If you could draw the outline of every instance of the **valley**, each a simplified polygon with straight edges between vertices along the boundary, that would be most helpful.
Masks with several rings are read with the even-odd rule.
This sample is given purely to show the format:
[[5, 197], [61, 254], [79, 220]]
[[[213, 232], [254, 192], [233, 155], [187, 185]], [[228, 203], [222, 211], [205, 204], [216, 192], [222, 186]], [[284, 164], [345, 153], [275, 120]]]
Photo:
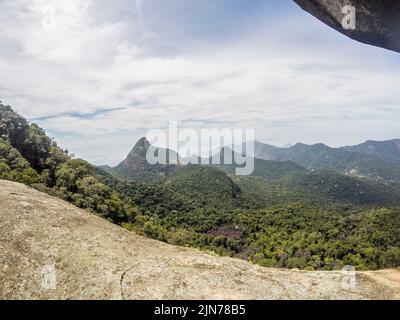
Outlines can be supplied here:
[[[397, 170], [396, 149], [391, 142], [375, 143], [374, 153], [370, 147], [356, 146], [353, 150], [330, 148], [322, 145], [308, 146], [299, 144], [290, 148], [278, 148], [257, 143], [254, 173], [249, 176], [234, 176], [235, 165], [150, 165], [146, 160], [146, 152], [151, 146], [145, 138], [139, 140], [124, 161], [114, 168], [106, 166], [96, 167], [81, 159], [75, 159], [63, 150], [36, 125], [29, 123], [7, 106], [1, 105], [0, 142], [0, 178], [22, 183], [71, 203], [137, 234], [174, 245], [211, 251], [223, 256], [238, 258], [266, 267], [312, 270], [340, 270], [348, 264], [359, 270], [373, 270], [398, 267], [400, 263], [400, 185], [397, 176], [390, 173]], [[351, 165], [365, 176], [349, 174], [349, 159], [355, 159]]]

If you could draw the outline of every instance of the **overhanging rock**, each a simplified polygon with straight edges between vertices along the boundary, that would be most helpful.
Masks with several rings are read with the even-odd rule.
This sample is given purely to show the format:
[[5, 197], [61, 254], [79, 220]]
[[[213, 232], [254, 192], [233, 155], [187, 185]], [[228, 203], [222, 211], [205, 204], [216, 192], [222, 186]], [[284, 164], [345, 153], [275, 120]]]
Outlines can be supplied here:
[[[400, 53], [400, 0], [294, 0], [300, 7], [331, 27], [355, 40], [365, 43], [395, 51]], [[351, 5], [355, 8], [356, 15], [355, 22], [356, 29], [347, 29], [343, 27], [342, 22], [346, 15], [343, 11], [343, 7]]]

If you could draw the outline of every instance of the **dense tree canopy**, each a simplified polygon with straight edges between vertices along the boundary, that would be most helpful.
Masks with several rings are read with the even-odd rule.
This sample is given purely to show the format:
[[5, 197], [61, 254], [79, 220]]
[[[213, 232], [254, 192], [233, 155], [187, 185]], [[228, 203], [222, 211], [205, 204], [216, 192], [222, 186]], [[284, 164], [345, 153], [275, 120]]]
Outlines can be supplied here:
[[400, 202], [396, 186], [349, 177], [325, 170], [309, 172], [294, 164], [261, 161], [254, 177], [228, 177], [229, 167], [216, 168], [199, 166], [188, 166], [175, 170], [172, 174], [157, 178], [157, 183], [126, 181], [115, 177], [81, 159], [73, 159], [51, 139], [36, 124], [30, 124], [9, 107], [0, 104], [0, 178], [21, 182], [68, 201], [145, 236], [183, 246], [190, 246], [248, 260], [266, 266], [307, 269], [338, 269], [349, 263], [359, 269], [374, 269], [400, 266]]
[[128, 203], [122, 201], [119, 193], [99, 180], [97, 168], [82, 160], [74, 160], [64, 151], [57, 146], [56, 142], [49, 138], [42, 129], [35, 124], [30, 124], [23, 118], [14, 112], [11, 107], [0, 104], [0, 178], [25, 183], [38, 189], [60, 197], [71, 202], [80, 207], [93, 211], [114, 222], [120, 223], [128, 220], [129, 216], [134, 214], [135, 208]]

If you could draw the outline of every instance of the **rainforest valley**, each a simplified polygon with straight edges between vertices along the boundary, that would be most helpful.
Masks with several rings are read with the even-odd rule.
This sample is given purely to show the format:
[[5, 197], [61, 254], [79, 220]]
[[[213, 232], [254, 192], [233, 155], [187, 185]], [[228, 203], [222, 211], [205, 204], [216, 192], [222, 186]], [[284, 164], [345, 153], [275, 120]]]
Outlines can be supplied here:
[[331, 148], [322, 144], [312, 145], [298, 144], [289, 148], [280, 148], [256, 142], [255, 169], [251, 176], [235, 176], [231, 165], [151, 165], [145, 162], [145, 154], [150, 145], [145, 138], [138, 141], [126, 159], [114, 168], [106, 166], [97, 167], [81, 159], [74, 159], [67, 150], [63, 150], [38, 126], [21, 117], [9, 106], [0, 104], [0, 179], [23, 183], [38, 190], [60, 198], [139, 234], [176, 245], [194, 247], [219, 254], [243, 259], [268, 267], [296, 268], [310, 270], [335, 270], [351, 264], [358, 270], [371, 270], [400, 266], [400, 140], [380, 142], [369, 141], [360, 145], [341, 148]]

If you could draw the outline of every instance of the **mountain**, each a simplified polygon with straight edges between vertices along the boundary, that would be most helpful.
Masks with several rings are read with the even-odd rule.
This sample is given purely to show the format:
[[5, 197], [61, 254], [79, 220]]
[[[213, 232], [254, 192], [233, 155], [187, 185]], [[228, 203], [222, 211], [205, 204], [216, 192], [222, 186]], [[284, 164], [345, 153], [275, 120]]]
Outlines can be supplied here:
[[[291, 173], [298, 172], [304, 172], [308, 170], [296, 163], [292, 161], [285, 161], [265, 160], [257, 157], [249, 159], [250, 162], [254, 160], [254, 169], [251, 175], [268, 179], [278, 179], [283, 177]], [[221, 151], [215, 156], [220, 158], [220, 164], [212, 164], [212, 166], [217, 168], [229, 174], [234, 175], [237, 168], [243, 167], [243, 165], [237, 165], [233, 159], [237, 159], [237, 155], [234, 151], [226, 147], [221, 149]], [[232, 164], [225, 164], [225, 157], [227, 152], [231, 152], [232, 156], [233, 162]], [[210, 158], [208, 163], [212, 163], [212, 158]]]
[[[373, 157], [382, 166], [378, 168], [377, 163], [371, 163], [369, 157], [357, 152], [331, 148], [321, 144], [311, 146], [299, 144], [289, 148], [279, 148], [264, 144], [256, 143], [256, 156], [270, 155], [266, 157], [280, 160], [266, 160], [258, 158], [251, 159], [254, 163], [254, 170], [250, 177], [239, 177], [234, 174], [239, 165], [234, 164], [226, 164], [171, 166], [172, 170], [167, 171], [163, 170], [163, 166], [148, 164], [145, 157], [147, 151], [150, 146], [146, 139], [141, 139], [135, 146], [128, 157], [135, 165], [130, 166], [130, 174], [136, 177], [132, 180], [146, 183], [158, 181], [158, 191], [149, 191], [149, 194], [160, 194], [174, 193], [167, 196], [162, 196], [162, 199], [171, 198], [178, 200], [172, 204], [169, 200], [167, 207], [177, 207], [186, 212], [191, 208], [200, 207], [223, 208], [261, 208], [273, 205], [295, 202], [314, 203], [324, 206], [334, 205], [368, 206], [395, 206], [400, 205], [399, 187], [387, 185], [383, 179], [361, 179], [362, 175], [357, 175], [355, 171], [349, 172], [346, 166], [355, 162], [365, 170], [384, 172], [386, 176], [394, 177], [388, 173], [391, 168], [382, 164], [383, 160]], [[156, 212], [165, 212], [165, 206], [154, 202], [150, 203], [140, 195], [136, 203], [144, 202]], [[227, 152], [232, 152], [232, 159], [236, 159], [236, 154], [230, 149], [225, 147], [215, 156], [207, 160], [210, 164], [213, 158], [219, 157], [220, 163], [224, 163]], [[295, 161], [305, 163], [309, 169], [305, 169]], [[296, 160], [285, 161], [285, 157]], [[179, 201], [176, 195], [183, 197]], [[122, 177], [114, 172], [110, 171], [115, 175]], [[141, 173], [140, 180], [137, 173]], [[135, 197], [131, 192], [130, 197]]]
[[354, 146], [344, 147], [345, 150], [362, 153], [379, 158], [385, 161], [391, 162], [395, 164], [400, 164], [400, 139], [393, 139], [395, 140], [383, 141], [368, 141], [364, 143]]
[[[0, 299], [10, 300], [19, 299], [67, 299], [99, 300], [120, 299], [124, 300], [137, 299], [310, 299], [395, 299], [400, 296], [399, 288], [393, 280], [400, 273], [395, 270], [368, 272], [357, 272], [357, 287], [353, 290], [344, 290], [337, 282], [341, 277], [341, 271], [311, 272], [265, 268], [241, 260], [215, 256], [193, 249], [174, 246], [140, 236], [63, 201], [17, 183], [0, 181], [0, 232], [1, 236], [0, 267]], [[49, 275], [48, 282], [44, 282], [43, 274]]]
[[[282, 161], [293, 161], [311, 170], [330, 168], [338, 171], [347, 175], [368, 178], [376, 180], [389, 182], [400, 181], [400, 164], [394, 164], [386, 159], [378, 157], [376, 154], [369, 154], [365, 152], [361, 152], [357, 148], [353, 149], [345, 148], [332, 148], [322, 144], [308, 145], [299, 143], [289, 148], [280, 148], [257, 142], [255, 144], [255, 156], [262, 159]], [[359, 149], [366, 149], [361, 147]]]
[[[151, 164], [147, 161], [146, 156], [150, 148], [153, 148], [152, 152], [156, 155], [160, 153], [165, 153], [167, 155], [167, 159], [178, 159], [178, 156], [176, 152], [171, 150], [152, 146], [146, 138], [141, 138], [135, 145], [128, 155], [127, 158], [118, 165], [109, 171], [112, 174], [118, 177], [128, 180], [150, 182], [154, 182], [167, 175], [177, 170], [181, 166], [178, 164]], [[168, 163], [172, 163], [169, 160]]]
[[184, 196], [189, 199], [197, 205], [202, 207], [211, 206], [217, 208], [232, 208], [237, 205], [237, 201], [240, 195], [240, 189], [232, 180], [229, 176], [219, 169], [208, 166], [198, 165], [187, 165], [173, 174], [167, 177], [164, 183], [164, 185], [175, 192]]
[[[291, 147], [281, 148], [258, 142], [255, 142], [254, 170], [251, 175], [269, 179], [277, 179], [294, 172], [304, 172], [308, 170], [315, 170], [332, 169], [346, 175], [389, 183], [400, 182], [400, 162], [399, 139], [385, 142], [374, 142], [370, 141], [357, 146], [338, 148], [332, 148], [322, 144], [308, 145], [299, 143]], [[123, 179], [146, 182], [155, 182], [181, 169], [183, 165], [177, 164], [169, 164], [165, 165], [155, 164], [149, 164], [146, 160], [146, 152], [151, 146], [144, 137], [137, 143], [124, 161], [113, 169], [102, 168], [107, 172]], [[222, 164], [212, 165], [228, 174], [235, 174], [236, 164], [224, 164], [225, 148], [222, 148], [219, 155]], [[158, 148], [164, 152], [180, 159], [174, 151]], [[212, 163], [210, 158], [208, 163]]]
[[[204, 167], [203, 171], [200, 176], [207, 176], [206, 171], [210, 171], [209, 167], [216, 168], [226, 173], [240, 191], [240, 195], [235, 197], [237, 207], [263, 208], [273, 205], [295, 202], [314, 203], [325, 206], [334, 204], [341, 205], [364, 206], [396, 206], [400, 205], [399, 187], [370, 179], [365, 179], [343, 174], [338, 171], [330, 169], [322, 169], [308, 170], [293, 161], [286, 161], [266, 160], [254, 158], [254, 172], [249, 176], [235, 176], [235, 171], [238, 166], [234, 164], [192, 165], [188, 170], [178, 171], [180, 178], [184, 177], [191, 183], [187, 190], [201, 189], [206, 190], [213, 190], [213, 193], [218, 194], [217, 190], [222, 190], [223, 186], [213, 187], [214, 179], [201, 179], [197, 176], [187, 174], [199, 167]], [[209, 159], [209, 163], [214, 159], [219, 157], [220, 163], [224, 163], [227, 153], [232, 152], [232, 159], [235, 159], [235, 153], [225, 146], [220, 152]], [[315, 145], [321, 152], [314, 154], [318, 159], [327, 147], [323, 145]], [[230, 185], [232, 181], [227, 181], [225, 177], [225, 184]], [[281, 149], [266, 145], [270, 149]], [[225, 199], [220, 194], [216, 198]], [[179, 185], [176, 180], [175, 191]], [[297, 149], [302, 145], [298, 144]], [[194, 198], [199, 197], [195, 194]]]
[[[255, 176], [270, 180], [278, 179], [283, 177], [288, 174], [295, 172], [303, 172], [307, 171], [306, 169], [292, 161], [278, 161], [266, 160], [255, 158], [254, 161], [254, 170], [250, 176]], [[229, 165], [223, 164], [218, 165], [211, 165], [229, 174], [234, 175], [236, 168], [240, 167], [235, 164]]]

